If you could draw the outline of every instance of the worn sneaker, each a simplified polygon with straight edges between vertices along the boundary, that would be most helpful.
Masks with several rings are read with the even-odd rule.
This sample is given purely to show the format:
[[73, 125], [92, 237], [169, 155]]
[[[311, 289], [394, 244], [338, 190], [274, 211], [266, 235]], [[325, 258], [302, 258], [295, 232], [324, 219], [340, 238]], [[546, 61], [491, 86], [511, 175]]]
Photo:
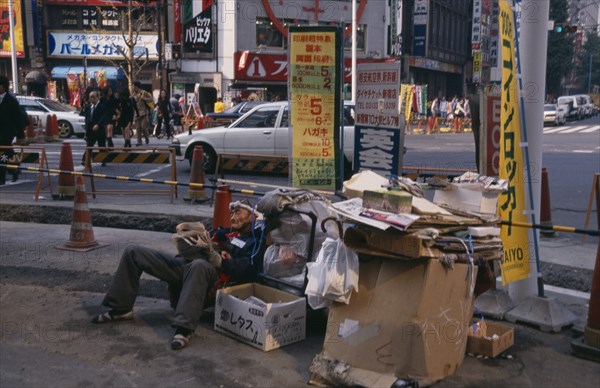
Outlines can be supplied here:
[[127, 312], [121, 312], [112, 310], [107, 312], [106, 312], [92, 318], [92, 323], [98, 323], [96, 324], [128, 320], [133, 320], [133, 313], [131, 310]]

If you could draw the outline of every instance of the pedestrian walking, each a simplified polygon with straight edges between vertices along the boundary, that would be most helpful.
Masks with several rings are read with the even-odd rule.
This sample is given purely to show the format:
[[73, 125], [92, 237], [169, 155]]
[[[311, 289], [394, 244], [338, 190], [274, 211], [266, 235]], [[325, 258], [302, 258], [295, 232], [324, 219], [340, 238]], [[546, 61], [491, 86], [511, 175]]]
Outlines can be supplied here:
[[159, 139], [162, 138], [161, 132], [164, 130], [168, 140], [171, 136], [171, 132], [169, 123], [171, 119], [171, 105], [166, 93], [163, 89], [159, 95], [157, 106], [157, 122], [156, 127], [154, 133], [155, 137]]
[[125, 89], [121, 91], [119, 98], [117, 111], [118, 113], [118, 119], [119, 125], [122, 129], [123, 138], [125, 142], [124, 147], [132, 147], [131, 140], [133, 133], [132, 127], [137, 107], [135, 101], [130, 94], [129, 89]]
[[214, 104], [214, 113], [220, 113], [224, 112], [225, 108], [223, 101], [223, 100], [220, 96]]
[[[15, 137], [19, 140], [25, 138], [24, 130], [29, 124], [28, 118], [15, 96], [9, 93], [9, 79], [5, 76], [0, 74], [0, 146], [11, 146]], [[0, 163], [7, 163], [14, 156], [14, 152], [11, 148], [4, 150], [0, 150]], [[4, 185], [6, 181], [6, 167], [0, 167], [0, 185]], [[18, 170], [13, 170], [12, 177], [13, 182], [18, 179]]]
[[104, 101], [106, 108], [106, 115], [108, 116], [108, 120], [106, 124], [106, 143], [108, 147], [115, 147], [112, 139], [113, 135], [115, 121], [117, 120], [117, 112], [116, 112], [118, 101], [114, 94], [111, 86], [108, 86], [104, 88], [103, 95]]
[[[105, 99], [101, 99], [98, 91], [94, 90], [89, 95], [89, 103], [85, 110], [86, 142], [86, 147], [93, 147], [97, 142], [99, 147], [106, 147], [106, 126], [112, 116], [107, 115]], [[86, 152], [83, 154], [82, 163], [85, 166], [86, 155], [88, 151], [86, 148]], [[106, 164], [102, 163], [103, 167]]]
[[151, 94], [141, 88], [141, 83], [138, 81], [134, 81], [134, 92], [133, 96], [136, 103], [136, 108], [135, 126], [137, 137], [137, 141], [136, 146], [142, 146], [142, 137], [144, 137], [146, 144], [149, 144], [148, 122], [150, 113], [154, 108], [154, 102]]
[[441, 116], [443, 119], [447, 118], [448, 114], [447, 110], [448, 108], [448, 101], [447, 101], [445, 96], [442, 96], [442, 98], [440, 102], [440, 110]]
[[182, 125], [183, 109], [179, 102], [180, 98], [180, 94], [174, 94], [169, 101], [171, 108], [173, 128], [174, 134], [182, 133], [183, 130]]

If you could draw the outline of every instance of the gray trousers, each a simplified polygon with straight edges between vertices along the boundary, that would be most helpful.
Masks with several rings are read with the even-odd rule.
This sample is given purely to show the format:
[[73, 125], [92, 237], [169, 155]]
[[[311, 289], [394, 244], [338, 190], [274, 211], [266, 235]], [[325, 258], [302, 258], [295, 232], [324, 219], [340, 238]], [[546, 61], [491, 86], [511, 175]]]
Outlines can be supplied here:
[[122, 256], [112, 284], [103, 301], [103, 305], [113, 309], [132, 310], [137, 295], [141, 276], [143, 272], [147, 273], [176, 287], [181, 287], [181, 293], [177, 304], [173, 325], [189, 329], [193, 331], [197, 326], [203, 311], [206, 296], [208, 292], [214, 285], [217, 278], [217, 271], [209, 262], [199, 259], [188, 261], [180, 257], [168, 254], [152, 249], [140, 246], [130, 246], [125, 249]]

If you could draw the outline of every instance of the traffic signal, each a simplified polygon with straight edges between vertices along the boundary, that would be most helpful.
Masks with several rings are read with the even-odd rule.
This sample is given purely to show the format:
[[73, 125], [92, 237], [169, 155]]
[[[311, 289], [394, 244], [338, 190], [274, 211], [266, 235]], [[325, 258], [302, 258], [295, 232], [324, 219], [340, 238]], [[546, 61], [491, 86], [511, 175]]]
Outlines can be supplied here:
[[558, 24], [554, 26], [554, 32], [559, 34], [566, 33], [576, 33], [578, 28], [574, 25]]
[[181, 44], [179, 43], [173, 43], [172, 46], [172, 56], [173, 60], [177, 60], [181, 58]]

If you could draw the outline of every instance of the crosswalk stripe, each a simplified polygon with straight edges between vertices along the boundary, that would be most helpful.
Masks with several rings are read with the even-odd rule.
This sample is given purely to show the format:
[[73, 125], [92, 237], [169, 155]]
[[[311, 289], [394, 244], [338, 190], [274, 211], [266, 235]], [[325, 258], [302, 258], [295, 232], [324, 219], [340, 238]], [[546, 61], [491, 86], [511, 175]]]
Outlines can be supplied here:
[[576, 126], [574, 127], [563, 131], [560, 133], [572, 133], [577, 132], [585, 128], [587, 128], [587, 126]]
[[553, 128], [555, 129], [544, 130], [543, 133], [546, 134], [558, 132], [563, 130], [568, 127], [564, 127]]
[[593, 126], [589, 129], [587, 129], [580, 131], [583, 133], [591, 133], [600, 130], [600, 125], [595, 125], [597, 126]]

